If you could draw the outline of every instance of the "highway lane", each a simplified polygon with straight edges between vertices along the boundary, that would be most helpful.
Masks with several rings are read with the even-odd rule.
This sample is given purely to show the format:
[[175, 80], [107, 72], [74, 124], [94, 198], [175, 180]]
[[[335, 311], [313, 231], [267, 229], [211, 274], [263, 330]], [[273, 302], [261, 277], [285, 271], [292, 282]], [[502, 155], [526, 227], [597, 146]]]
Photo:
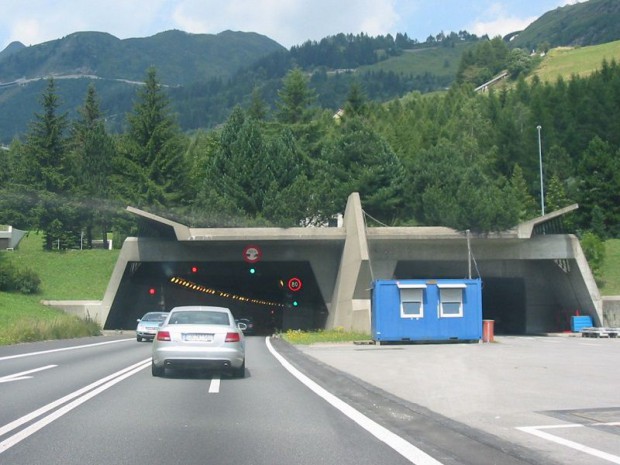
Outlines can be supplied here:
[[[140, 462], [198, 464], [252, 463], [259, 464], [287, 463], [304, 464], [374, 464], [379, 463], [402, 464], [411, 462], [322, 399], [291, 375], [269, 351], [264, 338], [250, 337], [247, 341], [247, 377], [242, 379], [178, 372], [167, 378], [152, 378], [150, 371], [150, 345], [129, 338], [105, 338], [26, 345], [0, 349], [0, 463], [13, 465], [60, 464], [126, 464]], [[70, 346], [86, 346], [69, 350], [60, 350]], [[427, 463], [437, 463], [428, 457]]]
[[215, 374], [172, 372], [165, 378], [153, 378], [150, 372], [151, 343], [137, 343], [131, 335], [0, 347], [0, 464], [127, 464], [137, 462], [200, 464], [265, 464], [284, 463], [307, 464], [352, 464], [491, 465], [555, 464], [549, 457], [449, 419], [376, 388], [305, 356], [302, 352], [278, 339], [248, 336], [246, 379], [235, 379]]

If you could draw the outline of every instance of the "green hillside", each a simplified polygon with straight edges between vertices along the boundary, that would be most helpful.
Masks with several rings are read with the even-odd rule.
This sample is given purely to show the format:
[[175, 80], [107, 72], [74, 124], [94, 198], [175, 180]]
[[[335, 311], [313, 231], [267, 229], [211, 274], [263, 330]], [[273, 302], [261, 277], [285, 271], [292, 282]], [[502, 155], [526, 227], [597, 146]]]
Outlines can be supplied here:
[[537, 76], [544, 82], [555, 82], [559, 76], [565, 80], [569, 80], [572, 75], [577, 75], [584, 77], [601, 68], [603, 61], [611, 62], [613, 60], [620, 63], [620, 40], [608, 43], [599, 45], [583, 47], [559, 47], [549, 51], [533, 74]]
[[520, 32], [511, 42], [511, 46], [531, 50], [536, 49], [545, 43], [552, 47], [602, 44], [620, 39], [620, 23], [618, 19], [620, 12], [620, 2], [616, 0], [591, 0], [557, 8], [546, 13], [527, 27], [524, 31]]
[[41, 293], [36, 295], [0, 292], [0, 328], [4, 328], [0, 335], [0, 345], [17, 342], [33, 341], [42, 339], [85, 336], [93, 333], [92, 325], [77, 324], [74, 318], [57, 309], [42, 305], [39, 301], [46, 300], [101, 300], [103, 296], [118, 256], [119, 250], [72, 250], [64, 252], [43, 252], [42, 247], [42, 239], [39, 234], [31, 233], [21, 241], [18, 249], [12, 252], [2, 251], [3, 259], [17, 266], [35, 271], [41, 280]]
[[373, 71], [383, 71], [415, 76], [427, 74], [445, 78], [452, 82], [457, 72], [462, 53], [466, 50], [475, 46], [477, 42], [465, 41], [447, 47], [440, 45], [433, 47], [420, 48], [405, 50], [403, 54], [399, 56], [390, 58], [375, 64], [358, 68], [357, 72], [361, 73]]

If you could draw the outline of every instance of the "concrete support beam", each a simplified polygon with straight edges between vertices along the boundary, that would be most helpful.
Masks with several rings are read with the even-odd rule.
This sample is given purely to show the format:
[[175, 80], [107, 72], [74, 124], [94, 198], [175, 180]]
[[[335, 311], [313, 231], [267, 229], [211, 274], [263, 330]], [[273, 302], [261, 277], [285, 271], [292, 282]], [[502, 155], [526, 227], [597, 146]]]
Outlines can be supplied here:
[[329, 310], [329, 316], [327, 320], [326, 329], [341, 327], [347, 330], [370, 332], [370, 290], [372, 283], [372, 278], [365, 224], [359, 193], [354, 193], [349, 196], [344, 217], [344, 227], [346, 231], [346, 236], [344, 248], [340, 262], [334, 293]]

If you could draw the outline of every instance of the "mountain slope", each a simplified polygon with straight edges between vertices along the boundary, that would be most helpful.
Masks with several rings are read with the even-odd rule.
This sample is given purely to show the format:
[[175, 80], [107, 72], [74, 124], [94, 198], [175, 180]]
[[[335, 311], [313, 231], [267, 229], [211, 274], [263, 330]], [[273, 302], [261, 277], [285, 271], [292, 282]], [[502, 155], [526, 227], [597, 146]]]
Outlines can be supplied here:
[[590, 0], [589, 1], [561, 7], [546, 13], [517, 35], [511, 42], [511, 46], [528, 49], [535, 49], [546, 42], [552, 47], [565, 46], [577, 46], [594, 45], [614, 41], [620, 39], [620, 0]]
[[0, 54], [0, 83], [6, 83], [24, 78], [29, 79], [51, 75], [91, 75], [106, 78], [140, 81], [144, 78], [146, 70], [151, 66], [155, 67], [163, 84], [175, 86], [213, 77], [229, 77], [242, 66], [246, 66], [261, 57], [285, 48], [268, 38], [258, 34], [227, 31], [216, 35], [204, 34], [193, 34], [172, 30], [149, 37], [121, 40], [107, 33], [95, 32], [78, 32], [59, 39], [34, 46], [15, 49], [9, 54], [7, 49]]
[[565, 47], [560, 47], [550, 50], [529, 78], [536, 76], [543, 82], [554, 82], [560, 77], [568, 82], [572, 76], [576, 76], [585, 77], [602, 68], [603, 61], [620, 63], [620, 41], [591, 46], [573, 48]]

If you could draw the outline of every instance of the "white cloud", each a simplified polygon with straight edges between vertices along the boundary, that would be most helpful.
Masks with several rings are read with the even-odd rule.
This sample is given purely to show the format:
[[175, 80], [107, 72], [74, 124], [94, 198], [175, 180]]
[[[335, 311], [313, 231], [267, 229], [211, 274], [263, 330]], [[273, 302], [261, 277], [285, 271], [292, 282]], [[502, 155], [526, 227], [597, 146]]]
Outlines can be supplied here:
[[523, 18], [509, 17], [500, 17], [494, 20], [485, 22], [481, 21], [475, 23], [468, 27], [467, 30], [479, 36], [487, 35], [491, 38], [498, 36], [504, 36], [509, 33], [522, 30], [538, 18], [536, 17]]
[[[534, 14], [542, 0], [473, 0], [465, 3], [460, 0], [203, 0], [1, 0], [2, 10], [0, 17], [0, 51], [14, 39], [29, 45], [60, 38], [77, 31], [96, 31], [107, 32], [119, 38], [145, 37], [173, 28], [195, 33], [218, 33], [227, 29], [264, 34], [285, 46], [299, 45], [308, 40], [317, 40], [339, 33], [366, 33], [370, 35], [404, 32], [423, 40], [430, 34], [466, 29], [478, 35], [496, 36], [523, 29], [534, 20]], [[577, 0], [543, 0], [556, 7], [577, 3]]]
[[67, 0], [51, 2], [47, 0], [31, 0], [27, 2], [11, 2], [10, 6], [4, 7], [0, 19], [0, 27], [5, 31], [0, 37], [4, 42], [20, 41], [27, 45], [35, 44], [60, 38], [70, 33], [82, 31], [97, 31], [106, 32], [121, 38], [140, 36], [145, 31], [151, 33], [149, 27], [165, 4], [167, 0], [148, 0], [150, 2], [118, 0], [92, 1], [76, 0]]
[[288, 47], [301, 44], [306, 40], [318, 40], [326, 36], [341, 33], [357, 33], [364, 32], [372, 35], [383, 34], [390, 30], [398, 20], [394, 0], [341, 0], [337, 2], [330, 0], [304, 0], [298, 1], [280, 0], [183, 0], [175, 8], [173, 16], [177, 27], [188, 32], [199, 33], [215, 33], [228, 29], [256, 32], [267, 36]]

